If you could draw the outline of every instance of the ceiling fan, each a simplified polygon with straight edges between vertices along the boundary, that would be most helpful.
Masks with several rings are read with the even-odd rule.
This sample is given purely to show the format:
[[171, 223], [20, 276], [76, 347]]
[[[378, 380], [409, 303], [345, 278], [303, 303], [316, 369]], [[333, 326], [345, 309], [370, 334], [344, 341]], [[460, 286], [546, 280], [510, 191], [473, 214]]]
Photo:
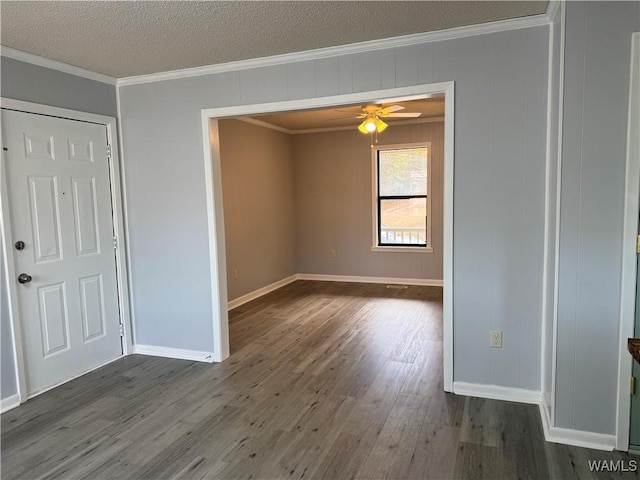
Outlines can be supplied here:
[[417, 118], [422, 114], [418, 112], [413, 112], [395, 113], [406, 108], [400, 105], [392, 105], [387, 107], [383, 107], [379, 105], [367, 105], [362, 107], [363, 113], [357, 116], [358, 119], [363, 118], [365, 119], [357, 128], [363, 133], [381, 132], [387, 128], [387, 124], [380, 119], [382, 118]]

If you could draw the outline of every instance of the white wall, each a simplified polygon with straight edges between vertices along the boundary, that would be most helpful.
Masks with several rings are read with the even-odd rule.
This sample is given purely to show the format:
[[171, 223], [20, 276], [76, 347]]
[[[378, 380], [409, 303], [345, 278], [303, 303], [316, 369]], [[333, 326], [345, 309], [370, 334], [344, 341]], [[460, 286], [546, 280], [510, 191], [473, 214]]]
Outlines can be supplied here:
[[[205, 108], [306, 98], [452, 80], [456, 82], [454, 246], [455, 380], [540, 390], [541, 274], [543, 237], [548, 27], [531, 28], [281, 65], [122, 87], [120, 91], [130, 232], [136, 338], [139, 343], [211, 352], [213, 319], [200, 111]], [[504, 329], [504, 349], [497, 350], [487, 347], [490, 329]]]
[[631, 33], [640, 30], [640, 2], [567, 2], [561, 208], [558, 308], [558, 332], [556, 394], [556, 426], [605, 434], [614, 434], [616, 412], [619, 308], [620, 294], [623, 205], [630, 64]]

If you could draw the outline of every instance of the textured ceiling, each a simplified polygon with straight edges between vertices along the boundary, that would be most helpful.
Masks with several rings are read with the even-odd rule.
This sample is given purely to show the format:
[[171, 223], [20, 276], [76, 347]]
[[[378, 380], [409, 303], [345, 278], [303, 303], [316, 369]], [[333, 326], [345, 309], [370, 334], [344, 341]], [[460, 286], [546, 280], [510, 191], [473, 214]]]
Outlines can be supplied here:
[[[354, 105], [327, 109], [291, 112], [256, 116], [252, 118], [292, 131], [325, 128], [330, 128], [359, 125], [363, 120], [355, 118], [362, 113], [361, 105]], [[382, 106], [401, 105], [406, 108], [398, 113], [410, 112], [421, 112], [420, 120], [435, 117], [444, 117], [444, 96], [439, 96], [426, 99], [401, 102], [386, 103]], [[413, 123], [417, 119], [395, 118], [383, 118], [384, 122], [390, 125], [408, 120]]]
[[131, 76], [261, 57], [487, 22], [544, 13], [547, 1], [332, 1], [151, 1], [90, 1], [16, 2], [0, 1], [0, 43], [6, 46], [115, 77]]

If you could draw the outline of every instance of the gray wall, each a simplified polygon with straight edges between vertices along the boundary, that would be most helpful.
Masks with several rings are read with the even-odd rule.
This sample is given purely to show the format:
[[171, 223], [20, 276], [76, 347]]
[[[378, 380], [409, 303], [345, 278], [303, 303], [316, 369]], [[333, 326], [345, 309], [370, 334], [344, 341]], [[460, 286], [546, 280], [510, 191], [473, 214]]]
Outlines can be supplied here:
[[640, 30], [640, 2], [567, 2], [561, 210], [556, 401], [556, 426], [606, 434], [615, 434], [618, 343], [623, 205], [630, 64], [631, 33]]
[[[442, 279], [442, 201], [444, 124], [439, 122], [404, 126], [392, 126], [379, 135], [379, 145], [431, 141], [432, 189], [429, 193], [432, 203], [432, 229], [433, 253], [402, 253], [372, 252], [372, 170], [370, 138], [355, 130], [297, 135], [293, 136], [295, 163], [298, 273], [428, 279]], [[336, 258], [330, 258], [330, 249], [336, 249]]]
[[[250, 292], [297, 273], [296, 266], [296, 242], [294, 208], [293, 148], [290, 135], [237, 120], [220, 120], [219, 126], [226, 246], [228, 299], [232, 300]], [[234, 270], [238, 271], [238, 279], [234, 275]]]
[[[452, 80], [456, 81], [454, 248], [455, 380], [540, 390], [541, 295], [548, 40], [548, 26], [532, 28], [261, 68], [122, 87], [120, 91], [132, 264], [132, 280], [137, 341], [146, 344], [210, 351], [213, 347], [211, 285], [200, 110], [206, 108], [306, 98]], [[504, 349], [489, 349], [489, 330], [504, 329]]]
[[[5, 57], [0, 57], [0, 93], [2, 97], [110, 116], [116, 116], [116, 99], [115, 86], [83, 78], [42, 67], [29, 64]], [[1, 322], [2, 330], [2, 350], [0, 354], [2, 382], [2, 398], [12, 395], [15, 391], [15, 378], [11, 379], [14, 366], [12, 349], [5, 347], [5, 338], [10, 338], [10, 332], [6, 335], [8, 326], [8, 316], [3, 309]], [[4, 264], [0, 270], [3, 281], [0, 285], [0, 298], [7, 299]], [[14, 385], [14, 389], [9, 388], [12, 381]]]
[[15, 60], [11, 58], [1, 57], [0, 69], [1, 81], [0, 89], [2, 97], [103, 115], [115, 117], [117, 111], [115, 86]]

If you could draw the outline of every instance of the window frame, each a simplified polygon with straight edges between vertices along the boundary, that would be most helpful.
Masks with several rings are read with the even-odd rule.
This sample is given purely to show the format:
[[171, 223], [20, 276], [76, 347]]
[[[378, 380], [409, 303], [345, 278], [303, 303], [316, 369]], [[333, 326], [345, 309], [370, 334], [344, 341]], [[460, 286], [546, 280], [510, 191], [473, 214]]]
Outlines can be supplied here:
[[[431, 141], [421, 142], [395, 144], [375, 145], [372, 146], [372, 235], [373, 244], [370, 250], [374, 252], [415, 253], [433, 253], [431, 229], [432, 221], [431, 201], [432, 193], [432, 158]], [[412, 148], [427, 148], [427, 184], [426, 207], [427, 212], [426, 227], [426, 245], [394, 244], [380, 244], [380, 204], [381, 198], [379, 194], [379, 151], [410, 149]], [[409, 196], [384, 196], [384, 198], [390, 197], [413, 198], [424, 198], [424, 195]]]

